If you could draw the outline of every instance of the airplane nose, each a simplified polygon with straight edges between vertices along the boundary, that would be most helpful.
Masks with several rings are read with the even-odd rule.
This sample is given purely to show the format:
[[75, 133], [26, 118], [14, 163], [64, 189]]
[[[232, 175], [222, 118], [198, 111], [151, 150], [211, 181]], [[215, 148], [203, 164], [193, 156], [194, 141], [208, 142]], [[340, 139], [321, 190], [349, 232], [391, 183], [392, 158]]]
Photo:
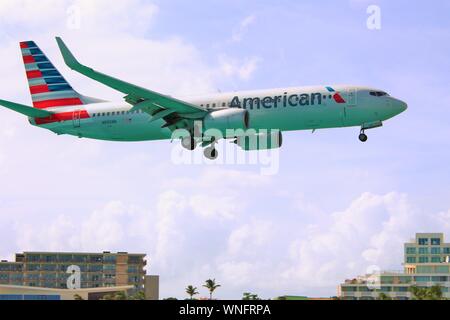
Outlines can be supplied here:
[[398, 114], [404, 112], [407, 108], [408, 107], [406, 103], [398, 99], [393, 99], [392, 104], [395, 110], [395, 112], [398, 112]]
[[408, 105], [404, 102], [400, 100], [398, 100], [399, 108], [401, 111], [401, 112], [405, 111], [408, 107]]

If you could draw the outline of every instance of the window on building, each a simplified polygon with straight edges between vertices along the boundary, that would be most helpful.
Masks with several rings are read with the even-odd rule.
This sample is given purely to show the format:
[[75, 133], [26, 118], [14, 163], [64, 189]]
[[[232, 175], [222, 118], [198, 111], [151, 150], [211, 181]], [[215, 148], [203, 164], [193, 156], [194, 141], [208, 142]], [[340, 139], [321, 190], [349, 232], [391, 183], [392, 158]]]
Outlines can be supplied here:
[[411, 277], [409, 276], [400, 276], [399, 278], [399, 282], [402, 283], [410, 283], [411, 281]]
[[104, 265], [103, 268], [104, 271], [110, 271], [115, 272], [116, 268], [116, 266], [114, 265]]
[[117, 260], [115, 255], [105, 255], [103, 258], [104, 262], [107, 263], [116, 263], [116, 259]]
[[416, 247], [407, 247], [406, 249], [406, 253], [409, 254], [416, 254]]
[[47, 262], [56, 262], [57, 258], [57, 256], [55, 255], [44, 255], [43, 258], [44, 261]]
[[422, 247], [420, 248], [419, 249], [419, 254], [428, 254], [428, 252], [429, 252], [427, 247]]
[[410, 263], [416, 263], [416, 257], [407, 257], [407, 261], [405, 262]]
[[446, 276], [432, 276], [431, 279], [433, 282], [446, 282], [448, 281], [448, 277]]
[[140, 264], [142, 260], [143, 259], [139, 256], [129, 256], [128, 259], [128, 263], [131, 264]]
[[58, 260], [61, 262], [68, 262], [72, 260], [72, 255], [64, 254], [58, 256]]
[[10, 271], [11, 269], [11, 265], [9, 264], [0, 264], [0, 271]]
[[88, 260], [86, 255], [74, 255], [73, 257], [73, 261], [76, 262], [87, 262], [87, 260]]
[[418, 242], [420, 246], [421, 245], [428, 245], [429, 241], [428, 243], [428, 238], [419, 238]]
[[430, 276], [416, 276], [415, 279], [416, 282], [430, 282]]
[[135, 266], [132, 265], [128, 266], [128, 273], [138, 273], [138, 268]]
[[103, 266], [101, 264], [98, 264], [94, 265], [89, 265], [89, 271], [92, 272], [101, 272], [103, 270]]
[[40, 255], [30, 254], [28, 255], [27, 256], [27, 261], [31, 262], [35, 262], [40, 261]]
[[417, 266], [417, 273], [433, 273], [433, 267], [431, 266]]
[[429, 261], [428, 257], [424, 256], [426, 257], [421, 256], [423, 257], [419, 257], [419, 263], [428, 263]]
[[445, 265], [441, 265], [443, 266], [437, 266], [435, 267], [436, 273], [442, 273], [446, 274], [449, 273], [449, 266]]
[[441, 252], [440, 247], [432, 247], [431, 250], [431, 254], [440, 254]]
[[440, 245], [440, 238], [431, 238], [431, 245]]
[[48, 271], [55, 271], [56, 269], [56, 265], [54, 264], [42, 264], [41, 266], [41, 270]]
[[40, 268], [39, 264], [28, 264], [27, 267], [27, 271], [38, 271]]
[[446, 254], [450, 254], [450, 247], [444, 247], [443, 249], [443, 253]]
[[431, 262], [434, 263], [439, 263], [441, 262], [441, 258], [438, 256], [436, 257], [431, 257]]

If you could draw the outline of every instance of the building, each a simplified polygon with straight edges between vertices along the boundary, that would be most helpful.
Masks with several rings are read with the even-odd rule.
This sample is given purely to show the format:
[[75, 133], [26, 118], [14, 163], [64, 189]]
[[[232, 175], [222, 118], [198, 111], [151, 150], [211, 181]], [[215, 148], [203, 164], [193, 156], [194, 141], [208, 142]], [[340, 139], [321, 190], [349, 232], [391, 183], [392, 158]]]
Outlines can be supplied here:
[[87, 300], [98, 300], [107, 295], [113, 295], [119, 292], [128, 292], [133, 289], [133, 286], [106, 287], [73, 289], [64, 289], [46, 288], [22, 286], [0, 285], [0, 301], [11, 300], [74, 300], [78, 299]]
[[370, 300], [377, 299], [381, 293], [383, 293], [395, 299], [404, 300], [411, 299], [412, 295], [410, 291], [410, 286], [425, 287], [431, 287], [438, 284], [441, 287], [444, 297], [450, 298], [450, 243], [444, 243], [444, 235], [441, 233], [417, 233], [415, 239], [410, 242], [404, 244], [404, 271], [383, 271], [379, 273], [360, 276], [354, 279], [347, 280], [338, 287], [338, 295], [341, 299], [350, 300]]
[[147, 301], [148, 300], [159, 300], [159, 276], [155, 275], [148, 275], [150, 276], [145, 276], [144, 289], [145, 287], [144, 293]]
[[300, 296], [296, 296], [286, 295], [284, 296], [280, 296], [273, 299], [276, 300], [290, 300], [288, 301], [295, 300], [300, 300], [304, 301], [307, 300], [316, 301], [334, 300], [333, 298], [329, 297], [314, 297]]
[[[146, 265], [145, 254], [131, 254], [124, 252], [113, 253], [109, 252], [97, 253], [69, 253], [47, 252], [26, 252], [15, 254], [15, 262], [0, 261], [0, 287], [10, 289], [13, 287], [35, 287], [41, 289], [47, 288], [56, 289], [87, 289], [111, 287], [114, 288], [125, 288], [131, 289], [131, 292], [144, 291], [145, 277], [146, 273], [144, 269]], [[77, 283], [74, 282], [74, 288], [68, 288], [68, 280], [76, 271], [79, 273], [79, 278]]]

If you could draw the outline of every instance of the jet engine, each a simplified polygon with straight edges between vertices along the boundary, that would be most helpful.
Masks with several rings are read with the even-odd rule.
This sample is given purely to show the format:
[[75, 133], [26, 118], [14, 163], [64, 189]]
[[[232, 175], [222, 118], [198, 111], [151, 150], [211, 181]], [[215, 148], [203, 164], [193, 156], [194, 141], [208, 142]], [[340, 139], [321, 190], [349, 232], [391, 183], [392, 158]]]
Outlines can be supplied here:
[[244, 150], [248, 151], [257, 150], [266, 150], [280, 148], [282, 145], [282, 135], [281, 131], [275, 130], [271, 132], [265, 132], [252, 134], [236, 137], [234, 143], [236, 144]]
[[249, 115], [248, 111], [243, 109], [237, 108], [230, 108], [221, 110], [213, 111], [206, 115], [203, 121], [204, 129], [205, 131], [215, 129], [220, 131], [224, 136], [228, 138], [227, 129], [231, 129], [228, 131], [239, 130], [244, 130], [248, 129], [249, 125]]

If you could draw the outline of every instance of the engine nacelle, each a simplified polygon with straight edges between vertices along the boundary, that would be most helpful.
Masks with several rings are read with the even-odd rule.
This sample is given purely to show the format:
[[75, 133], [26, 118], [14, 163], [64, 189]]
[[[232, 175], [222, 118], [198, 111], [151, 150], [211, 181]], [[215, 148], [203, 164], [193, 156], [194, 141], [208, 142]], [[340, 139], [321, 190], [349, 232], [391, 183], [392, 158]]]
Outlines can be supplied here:
[[218, 129], [227, 139], [227, 129], [236, 130], [240, 129], [244, 130], [248, 129], [249, 123], [249, 115], [248, 111], [243, 109], [237, 108], [230, 108], [221, 110], [213, 111], [206, 115], [203, 121], [204, 129], [205, 131], [211, 129]]
[[248, 151], [257, 150], [266, 150], [280, 148], [282, 145], [282, 135], [281, 131], [277, 131], [261, 133], [254, 134], [241, 136], [237, 137], [234, 143], [236, 144], [244, 150]]

